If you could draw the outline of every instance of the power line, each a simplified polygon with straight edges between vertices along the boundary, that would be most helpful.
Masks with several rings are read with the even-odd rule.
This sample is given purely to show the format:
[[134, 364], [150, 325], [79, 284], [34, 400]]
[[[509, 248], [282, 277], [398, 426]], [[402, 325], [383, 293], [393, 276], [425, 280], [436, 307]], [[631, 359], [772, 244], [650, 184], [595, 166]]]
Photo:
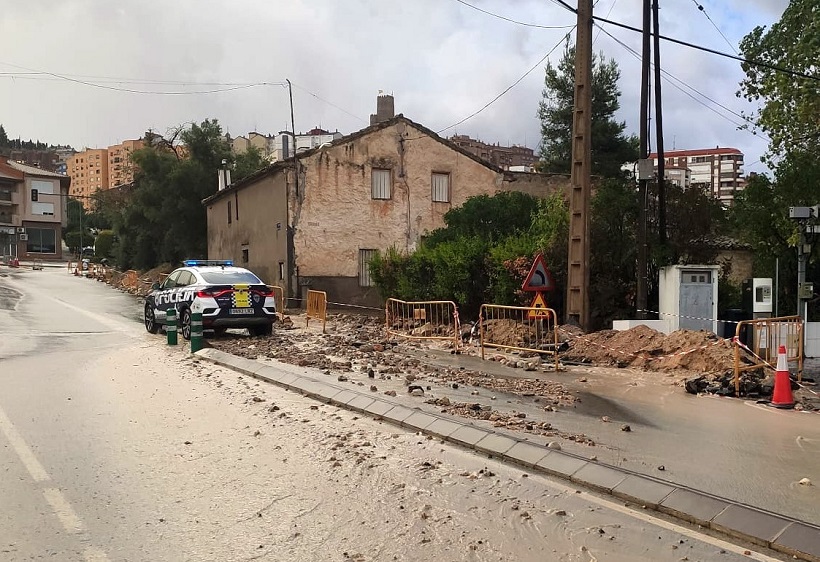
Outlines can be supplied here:
[[112, 86], [100, 83], [74, 78], [68, 75], [64, 75], [46, 71], [41, 71], [8, 63], [2, 63], [8, 66], [19, 68], [28, 71], [70, 82], [106, 90], [149, 95], [168, 95], [172, 96], [195, 95], [219, 93], [264, 86], [283, 85], [283, 83], [273, 83], [263, 82], [244, 84], [207, 90], [191, 91], [163, 91], [141, 90]]
[[[33, 71], [29, 72], [0, 72], [0, 77], [7, 77], [23, 79], [63, 80], [63, 77], [90, 79], [98, 83], [131, 84], [145, 84], [168, 85], [191, 86], [247, 86], [253, 84], [249, 82], [214, 82], [167, 80], [159, 80], [117, 77], [73, 74], [66, 73], [60, 74], [61, 78], [55, 78], [46, 72]], [[280, 83], [275, 83], [275, 85], [280, 85]]]
[[715, 23], [706, 11], [703, 5], [699, 4], [698, 0], [692, 0], [695, 5], [704, 15], [718, 32], [720, 34], [736, 55], [739, 54], [737, 50], [733, 44], [729, 40], [719, 27]]
[[485, 10], [467, 2], [464, 0], [455, 0], [455, 1], [492, 17], [522, 26], [543, 29], [570, 29], [575, 27], [570, 25], [560, 26], [548, 26], [524, 22], [516, 20]]
[[360, 121], [367, 121], [359, 116], [354, 114], [339, 106], [329, 101], [306, 89], [294, 83], [291, 84], [295, 87], [310, 95], [320, 101], [331, 106], [348, 115]]
[[[664, 69], [660, 69], [668, 83], [698, 103], [739, 128], [743, 129], [745, 125], [749, 124], [753, 125], [750, 119], [715, 100]], [[696, 97], [691, 93], [685, 90], [674, 82], [677, 82], [707, 100], [719, 107], [741, 119], [744, 123], [739, 123], [726, 116]], [[599, 29], [607, 35], [636, 58], [640, 60], [641, 56], [636, 51], [616, 37], [598, 25]], [[754, 135], [769, 140], [765, 135], [757, 133], [753, 131], [748, 131]]]
[[[820, 81], [820, 76], [815, 76], [792, 70], [768, 63], [744, 58], [740, 56], [727, 53], [685, 41], [658, 34], [659, 39], [687, 47], [734, 60], [753, 66], [761, 67], [787, 74], [791, 76]], [[593, 16], [593, 20], [610, 24], [638, 33], [643, 33], [642, 30], [633, 26], [605, 18]], [[576, 13], [576, 9], [572, 7], [563, 0], [550, 0], [554, 3], [557, 3], [572, 13]], [[650, 34], [654, 37], [654, 32]]]
[[[471, 114], [455, 123], [436, 132], [438, 135], [463, 123], [479, 114], [489, 107], [513, 88], [525, 78], [534, 70], [540, 66], [569, 36], [572, 32], [572, 29], [557, 43], [537, 62], [519, 78], [491, 100], [479, 109]], [[572, 26], [573, 30], [576, 26]]]

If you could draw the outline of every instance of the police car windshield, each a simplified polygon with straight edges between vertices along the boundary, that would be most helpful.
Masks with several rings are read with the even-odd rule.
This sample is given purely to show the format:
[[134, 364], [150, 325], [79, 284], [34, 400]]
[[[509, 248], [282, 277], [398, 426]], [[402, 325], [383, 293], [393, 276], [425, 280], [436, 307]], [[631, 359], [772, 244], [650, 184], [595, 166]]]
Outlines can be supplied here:
[[206, 283], [217, 285], [250, 284], [265, 284], [252, 273], [248, 271], [235, 271], [215, 270], [213, 271], [199, 271], [199, 273]]

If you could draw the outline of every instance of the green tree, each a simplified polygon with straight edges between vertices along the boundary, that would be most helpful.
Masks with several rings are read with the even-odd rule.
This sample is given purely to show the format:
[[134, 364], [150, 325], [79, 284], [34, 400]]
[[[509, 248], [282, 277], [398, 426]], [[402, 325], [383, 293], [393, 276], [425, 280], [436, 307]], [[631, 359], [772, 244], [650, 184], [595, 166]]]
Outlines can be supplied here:
[[207, 256], [207, 231], [206, 212], [200, 201], [217, 191], [217, 171], [225, 160], [231, 161], [230, 148], [222, 137], [221, 128], [216, 120], [207, 120], [199, 125], [195, 124], [181, 133], [180, 137], [187, 147], [190, 157], [181, 160], [159, 142], [133, 153], [132, 158], [138, 169], [130, 196], [120, 208], [114, 205], [111, 213], [115, 232], [120, 242], [116, 245], [117, 262], [124, 268], [148, 269], [164, 262], [176, 263], [186, 258], [199, 258]]
[[9, 147], [10, 142], [6, 132], [2, 124], [0, 124], [0, 148], [5, 148]]
[[96, 237], [94, 243], [95, 256], [99, 258], [109, 258], [113, 257], [114, 232], [110, 230], [101, 230]]
[[[769, 67], [754, 64], [742, 63], [746, 78], [741, 82], [738, 94], [755, 103], [764, 102], [753, 117], [756, 123], [771, 139], [770, 150], [773, 155], [781, 155], [792, 150], [816, 152], [820, 144], [820, 83], [817, 79], [817, 62], [820, 49], [820, 13], [816, 0], [791, 0], [786, 8], [779, 22], [775, 23], [768, 31], [759, 25], [741, 40], [740, 49], [745, 58], [765, 64]], [[814, 76], [815, 79], [796, 77], [775, 69], [770, 66], [783, 67], [795, 72]]]
[[232, 182], [236, 182], [266, 167], [268, 163], [260, 150], [254, 146], [250, 146], [246, 151], [235, 156], [235, 160], [231, 178]]
[[444, 216], [445, 228], [435, 230], [426, 238], [425, 245], [430, 246], [464, 237], [476, 236], [491, 241], [495, 241], [514, 233], [524, 231], [530, 227], [532, 215], [538, 207], [538, 199], [530, 195], [515, 191], [510, 192], [500, 192], [492, 196], [482, 195], [470, 197], [462, 206], [449, 210]]
[[[613, 117], [619, 108], [620, 91], [618, 87], [620, 71], [614, 59], [607, 59], [601, 54], [593, 56], [592, 89], [592, 173], [605, 177], [622, 177], [621, 165], [638, 159], [638, 137], [624, 135], [625, 123], [616, 121]], [[538, 111], [542, 132], [540, 171], [563, 173], [570, 173], [575, 74], [575, 47], [567, 47], [557, 67], [548, 62], [545, 72], [545, 87]]]

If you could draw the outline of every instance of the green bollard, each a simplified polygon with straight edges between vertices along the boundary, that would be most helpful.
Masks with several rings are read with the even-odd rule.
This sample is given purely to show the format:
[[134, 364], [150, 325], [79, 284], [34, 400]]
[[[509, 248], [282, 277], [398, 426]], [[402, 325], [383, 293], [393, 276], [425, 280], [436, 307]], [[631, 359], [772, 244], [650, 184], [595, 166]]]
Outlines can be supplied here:
[[176, 311], [174, 308], [170, 308], [167, 312], [165, 329], [167, 337], [167, 345], [177, 345], [178, 342], [177, 337], [177, 322]]
[[193, 312], [191, 316], [190, 348], [192, 354], [203, 348], [203, 333], [202, 316], [201, 312]]

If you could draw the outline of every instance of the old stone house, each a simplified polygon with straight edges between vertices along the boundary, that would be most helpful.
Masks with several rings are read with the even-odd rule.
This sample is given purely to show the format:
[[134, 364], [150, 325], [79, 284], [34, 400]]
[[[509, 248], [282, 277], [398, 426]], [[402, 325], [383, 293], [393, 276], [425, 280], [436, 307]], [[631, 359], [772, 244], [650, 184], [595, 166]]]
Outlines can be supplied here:
[[299, 306], [308, 289], [325, 290], [331, 302], [370, 305], [382, 303], [366, 265], [375, 252], [395, 247], [403, 251], [413, 251], [424, 234], [442, 226], [444, 213], [463, 204], [471, 196], [515, 189], [541, 197], [567, 187], [568, 177], [505, 172], [400, 114], [322, 146], [300, 153], [296, 160], [278, 162], [218, 192], [203, 201], [207, 209], [208, 259], [233, 259], [237, 265], [248, 267], [269, 283], [284, 287], [289, 306]]

